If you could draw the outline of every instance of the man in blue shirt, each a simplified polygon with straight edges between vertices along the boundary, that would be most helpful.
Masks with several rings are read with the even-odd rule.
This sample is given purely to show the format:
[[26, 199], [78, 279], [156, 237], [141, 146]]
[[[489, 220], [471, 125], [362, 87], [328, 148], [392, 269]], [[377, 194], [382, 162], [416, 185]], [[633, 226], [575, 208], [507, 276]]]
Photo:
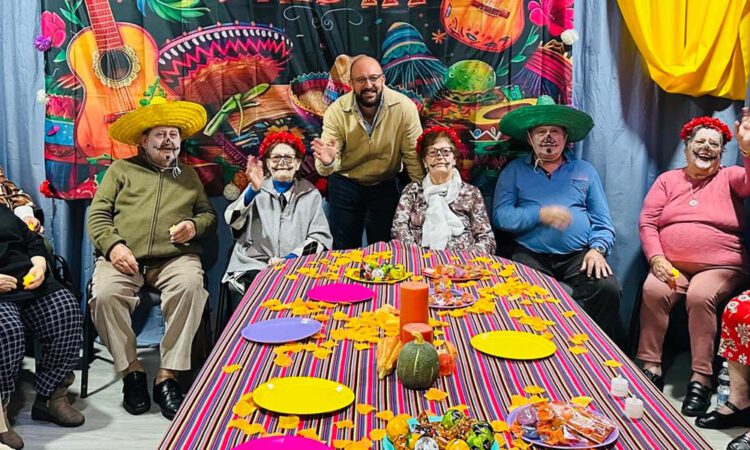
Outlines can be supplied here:
[[587, 114], [569, 107], [555, 104], [549, 96], [542, 96], [535, 106], [520, 108], [504, 116], [500, 124], [502, 133], [529, 144], [533, 150], [529, 155], [510, 162], [500, 175], [494, 196], [493, 223], [497, 228], [513, 234], [518, 245], [511, 258], [569, 285], [572, 289], [572, 296], [609, 336], [619, 340], [619, 323], [618, 314], [621, 290], [605, 257], [612, 250], [615, 234], [602, 184], [596, 170], [587, 162], [575, 159], [570, 151], [566, 151], [566, 144], [583, 139], [593, 127], [593, 121]]

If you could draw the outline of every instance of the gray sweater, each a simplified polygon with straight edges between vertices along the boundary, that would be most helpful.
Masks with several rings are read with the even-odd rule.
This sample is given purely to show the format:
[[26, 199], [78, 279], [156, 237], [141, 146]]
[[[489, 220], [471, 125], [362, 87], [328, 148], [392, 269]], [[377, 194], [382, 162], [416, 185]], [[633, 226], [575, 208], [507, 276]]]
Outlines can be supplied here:
[[291, 253], [301, 256], [313, 248], [316, 252], [331, 248], [332, 238], [327, 220], [322, 207], [322, 197], [311, 183], [303, 179], [297, 179], [289, 190], [291, 194], [286, 208], [282, 211], [279, 193], [274, 189], [272, 180], [266, 177], [260, 189], [248, 206], [244, 206], [244, 193], [225, 210], [225, 219], [237, 238], [224, 278], [225, 282], [231, 274], [253, 270], [262, 270], [268, 266], [268, 260], [273, 257], [282, 258]]

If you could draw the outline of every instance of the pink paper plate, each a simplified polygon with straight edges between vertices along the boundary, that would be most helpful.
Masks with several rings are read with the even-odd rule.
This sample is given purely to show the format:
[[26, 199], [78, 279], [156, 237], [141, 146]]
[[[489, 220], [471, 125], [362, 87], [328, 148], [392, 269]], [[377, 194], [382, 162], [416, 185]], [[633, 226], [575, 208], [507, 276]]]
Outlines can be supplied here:
[[295, 450], [330, 450], [330, 447], [318, 441], [300, 436], [273, 436], [261, 438], [251, 440], [233, 448], [232, 450], [278, 450], [282, 449]]
[[375, 295], [374, 291], [363, 286], [351, 284], [337, 283], [327, 285], [319, 286], [312, 289], [307, 293], [308, 297], [312, 300], [330, 303], [356, 303], [371, 300]]

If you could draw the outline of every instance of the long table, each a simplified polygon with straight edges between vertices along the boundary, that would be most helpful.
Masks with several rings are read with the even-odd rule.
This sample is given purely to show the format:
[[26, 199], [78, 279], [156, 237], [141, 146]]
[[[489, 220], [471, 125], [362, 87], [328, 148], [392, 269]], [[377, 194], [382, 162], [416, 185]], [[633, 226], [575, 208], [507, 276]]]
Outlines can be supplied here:
[[[541, 387], [550, 399], [563, 401], [580, 396], [592, 397], [591, 407], [616, 422], [621, 432], [614, 449], [708, 449], [712, 448], [565, 292], [556, 281], [529, 268], [501, 258], [490, 257], [491, 263], [515, 266], [514, 277], [545, 289], [560, 302], [520, 302], [518, 298], [497, 297], [495, 311], [487, 314], [468, 314], [462, 317], [443, 316], [438, 319], [449, 322], [444, 337], [458, 348], [457, 368], [453, 376], [439, 378], [435, 386], [448, 394], [447, 402], [435, 402], [425, 399], [424, 393], [402, 389], [394, 374], [385, 380], [377, 380], [375, 350], [355, 350], [352, 341], [340, 341], [329, 358], [321, 360], [306, 352], [295, 353], [293, 364], [284, 368], [273, 364], [273, 346], [251, 343], [240, 336], [241, 329], [249, 323], [290, 315], [288, 310], [274, 312], [260, 305], [266, 300], [274, 298], [286, 303], [304, 297], [309, 288], [334, 281], [297, 275], [298, 269], [332, 259], [330, 252], [291, 260], [283, 270], [268, 269], [260, 273], [232, 317], [185, 399], [183, 405], [160, 444], [161, 449], [228, 449], [254, 438], [228, 424], [235, 418], [232, 409], [242, 396], [271, 378], [294, 376], [312, 376], [330, 379], [348, 385], [356, 395], [355, 403], [369, 404], [377, 409], [410, 414], [430, 409], [440, 414], [451, 405], [467, 405], [469, 415], [489, 421], [506, 419], [513, 395], [526, 395], [523, 388], [533, 385]], [[494, 330], [532, 331], [507, 312], [519, 309], [553, 323], [548, 329], [558, 349], [550, 358], [526, 362], [506, 360], [481, 354], [470, 346], [470, 338], [479, 333]], [[359, 441], [373, 429], [385, 427], [385, 423], [373, 414], [358, 414], [353, 405], [335, 414], [302, 418], [299, 429], [314, 429], [319, 437], [332, 445], [335, 439]], [[376, 244], [364, 249], [365, 253], [391, 251], [393, 262], [403, 264], [415, 275], [423, 268], [448, 263], [465, 263], [483, 255], [461, 252], [428, 251], [394, 242]], [[618, 373], [629, 380], [631, 393], [644, 401], [645, 417], [639, 420], [628, 419], [624, 413], [624, 401], [609, 394], [611, 378]], [[373, 301], [339, 306], [334, 311], [341, 311], [353, 317], [386, 304], [399, 305], [399, 285], [369, 285], [377, 292]], [[294, 430], [278, 430], [279, 416], [259, 409], [247, 421], [262, 424], [268, 432], [282, 431], [294, 435]], [[506, 281], [493, 269], [492, 275], [477, 282], [470, 290]], [[585, 334], [589, 340], [579, 344], [588, 352], [575, 354], [568, 349], [575, 345], [570, 339]], [[338, 429], [333, 422], [349, 419], [355, 424], [353, 429]], [[221, 368], [237, 363], [243, 368], [233, 373], [225, 373]], [[326, 332], [341, 325], [329, 320], [324, 328]], [[606, 361], [620, 362], [621, 366], [608, 365]], [[342, 281], [345, 267], [340, 267]]]

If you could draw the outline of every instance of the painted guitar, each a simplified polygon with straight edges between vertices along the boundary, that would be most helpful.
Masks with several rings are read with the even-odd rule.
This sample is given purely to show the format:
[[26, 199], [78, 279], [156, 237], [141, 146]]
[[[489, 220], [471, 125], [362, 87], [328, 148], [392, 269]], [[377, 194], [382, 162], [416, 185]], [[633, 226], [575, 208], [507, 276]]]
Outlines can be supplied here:
[[442, 0], [441, 7], [441, 16], [442, 22], [448, 34], [465, 44], [481, 50], [493, 52], [501, 52], [514, 43], [519, 37], [523, 31], [524, 23], [524, 0]]
[[67, 59], [71, 70], [85, 89], [83, 104], [76, 120], [75, 133], [76, 146], [88, 159], [108, 154], [116, 160], [133, 156], [138, 152], [135, 147], [119, 143], [109, 138], [108, 130], [112, 123], [124, 114], [137, 108], [140, 99], [157, 78], [157, 59], [158, 49], [152, 37], [142, 28], [132, 24], [115, 22], [108, 0], [84, 0], [91, 26], [82, 30], [72, 39], [67, 51]]

